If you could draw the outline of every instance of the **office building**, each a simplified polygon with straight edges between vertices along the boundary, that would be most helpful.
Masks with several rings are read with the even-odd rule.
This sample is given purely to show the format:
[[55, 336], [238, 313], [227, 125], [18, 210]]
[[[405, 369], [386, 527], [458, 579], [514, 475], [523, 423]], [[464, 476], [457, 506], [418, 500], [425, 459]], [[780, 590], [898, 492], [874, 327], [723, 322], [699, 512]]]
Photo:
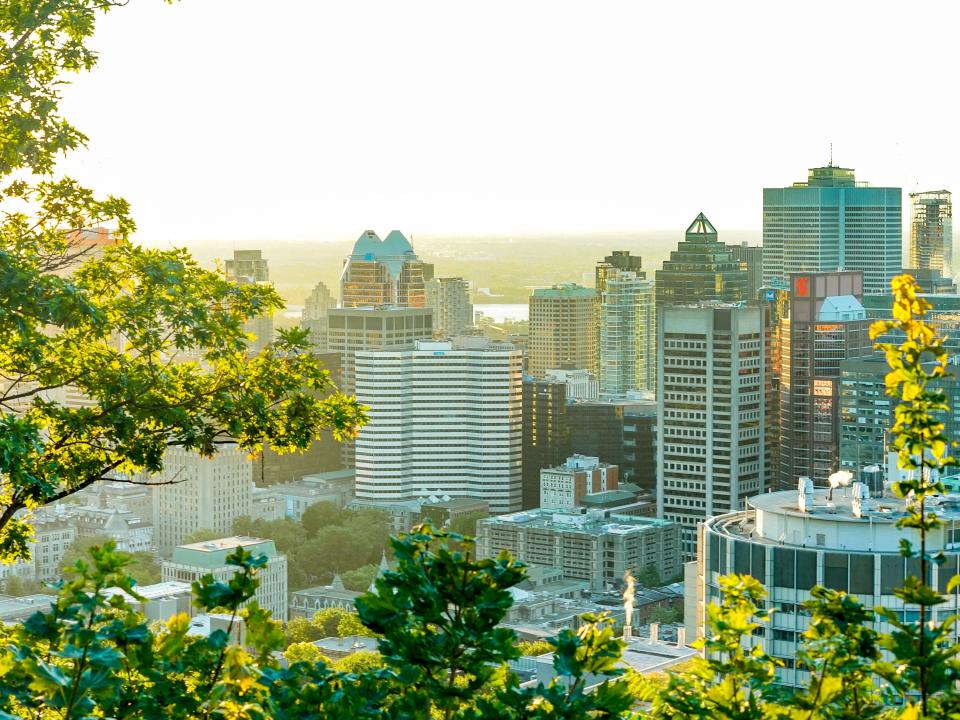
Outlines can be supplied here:
[[583, 498], [589, 494], [616, 490], [618, 486], [618, 466], [600, 462], [599, 458], [580, 455], [572, 455], [561, 465], [540, 470], [540, 507], [563, 511], [572, 510], [580, 506]]
[[683, 555], [689, 560], [696, 555], [696, 524], [714, 515], [743, 508], [744, 499], [763, 491], [767, 473], [765, 443], [766, 396], [764, 379], [769, 371], [766, 363], [764, 310], [760, 307], [710, 303], [696, 306], [665, 306], [660, 313], [658, 371], [658, 414], [660, 419], [657, 452], [658, 516], [683, 525]]
[[217, 454], [210, 458], [201, 457], [197, 452], [170, 447], [165, 454], [162, 473], [145, 478], [146, 482], [169, 483], [154, 485], [153, 513], [154, 539], [160, 554], [167, 555], [191, 533], [204, 529], [226, 536], [231, 533], [234, 519], [252, 513], [253, 465], [246, 452], [234, 446], [222, 446]]
[[910, 193], [911, 209], [910, 268], [936, 271], [942, 276], [951, 278], [960, 271], [960, 266], [954, 254], [952, 232], [952, 206], [951, 193], [946, 190]]
[[[887, 451], [893, 439], [889, 432], [894, 423], [898, 398], [886, 394], [885, 378], [890, 369], [883, 354], [874, 354], [867, 358], [846, 360], [840, 363], [839, 397], [840, 469], [850, 471], [857, 480], [864, 468], [870, 466], [885, 467], [888, 459]], [[950, 410], [946, 412], [936, 411], [932, 415], [944, 424], [944, 434], [953, 439], [960, 438], [960, 382], [958, 362], [960, 357], [953, 356], [947, 376], [931, 381], [931, 387], [943, 390], [946, 394], [946, 402]]]
[[473, 328], [473, 306], [470, 300], [470, 283], [459, 277], [447, 277], [443, 278], [432, 278], [425, 282], [426, 306], [433, 309], [434, 334], [439, 337], [450, 338], [466, 334]]
[[676, 250], [671, 252], [670, 257], [656, 273], [656, 301], [658, 310], [670, 305], [714, 301], [724, 301], [733, 302], [750, 299], [748, 284], [749, 280], [747, 266], [736, 258], [734, 249], [719, 241], [717, 231], [704, 214], [700, 213], [686, 230], [684, 240], [680, 241]]
[[[232, 259], [225, 260], [225, 273], [228, 280], [238, 285], [261, 284], [269, 284], [268, 261], [262, 257], [262, 250], [235, 250]], [[244, 331], [253, 337], [248, 343], [249, 353], [253, 355], [257, 354], [272, 341], [274, 328], [272, 315], [263, 315], [249, 320], [244, 324]]]
[[621, 480], [636, 485], [646, 492], [655, 492], [657, 480], [657, 441], [658, 407], [656, 400], [650, 399], [630, 401], [623, 403], [623, 458], [620, 467]]
[[357, 352], [394, 349], [412, 349], [417, 340], [431, 339], [433, 335], [433, 310], [429, 308], [411, 308], [391, 306], [378, 307], [355, 307], [332, 309], [328, 311], [328, 323], [327, 350], [340, 355], [341, 390], [349, 394], [355, 393], [355, 356]]
[[567, 370], [552, 369], [547, 371], [545, 376], [547, 380], [555, 380], [566, 384], [566, 398], [574, 400], [590, 400], [599, 398], [599, 384], [594, 375], [585, 369]]
[[567, 383], [554, 379], [543, 380], [525, 376], [522, 383], [522, 508], [527, 509], [540, 507], [540, 470], [561, 464], [572, 453], [571, 426], [568, 415], [567, 398]]
[[[599, 333], [601, 309], [603, 293], [606, 289], [606, 280], [608, 273], [612, 270], [617, 270], [635, 273], [638, 278], [646, 280], [646, 274], [642, 267], [642, 258], [638, 256], [631, 256], [630, 251], [616, 250], [609, 255], [605, 256], [604, 260], [597, 263], [594, 272], [595, 312], [595, 327]], [[588, 367], [594, 375], [598, 376], [600, 364], [599, 343], [596, 343], [594, 358]]]
[[[903, 268], [903, 272], [912, 276], [915, 278], [921, 290], [928, 294], [947, 295], [955, 295], [957, 292], [957, 286], [951, 277], [944, 276], [941, 270], [935, 269]], [[871, 296], [874, 297], [888, 297], [886, 296]]]
[[654, 284], [632, 271], [607, 268], [605, 272], [603, 289], [600, 296], [599, 333], [599, 373], [600, 395], [604, 398], [618, 398], [633, 390], [655, 390], [656, 320]]
[[162, 582], [174, 582], [191, 583], [210, 573], [217, 581], [228, 581], [240, 568], [228, 563], [226, 558], [240, 547], [256, 556], [265, 554], [268, 563], [256, 572], [259, 583], [253, 598], [265, 609], [271, 612], [273, 619], [285, 622], [288, 617], [288, 572], [287, 557], [277, 551], [274, 540], [232, 536], [219, 539], [177, 546], [173, 551], [171, 559], [162, 563]]
[[[808, 688], [811, 677], [798, 660], [798, 650], [811, 620], [802, 603], [812, 599], [810, 590], [817, 585], [855, 595], [867, 608], [884, 607], [907, 619], [916, 619], [916, 606], [907, 606], [894, 592], [908, 576], [919, 576], [919, 558], [904, 559], [899, 548], [905, 532], [895, 526], [905, 504], [902, 498], [872, 496], [861, 484], [835, 490], [829, 499], [825, 490], [783, 491], [751, 497], [747, 509], [706, 520], [700, 538], [697, 571], [697, 635], [703, 637], [706, 606], [721, 599], [719, 579], [730, 572], [752, 576], [766, 588], [766, 605], [776, 609], [770, 622], [748, 638], [780, 661], [776, 671], [776, 682], [787, 687]], [[960, 521], [956, 494], [929, 501], [943, 524], [928, 534], [927, 552], [947, 551], [945, 564], [931, 563], [931, 584], [947, 601], [936, 609], [945, 616], [958, 612], [957, 592], [946, 593], [947, 583], [958, 571], [958, 557], [953, 535]], [[878, 613], [872, 626], [879, 632], [890, 632], [893, 628]], [[947, 636], [950, 644], [960, 641], [956, 625]]]
[[763, 246], [752, 246], [744, 241], [737, 245], [728, 246], [732, 252], [732, 259], [746, 266], [747, 274], [747, 283], [744, 299], [751, 300], [758, 300], [760, 289], [764, 286], [763, 277]]
[[588, 368], [595, 352], [596, 333], [595, 318], [595, 290], [571, 283], [545, 288], [535, 289], [529, 300], [529, 374], [542, 379], [548, 370], [555, 369], [570, 370]]
[[790, 277], [791, 289], [789, 313], [780, 323], [780, 350], [779, 489], [794, 487], [799, 476], [810, 476], [817, 486], [824, 486], [829, 476], [839, 468], [839, 389], [840, 365], [843, 360], [867, 357], [873, 353], [873, 342], [869, 336], [870, 321], [861, 302], [863, 295], [863, 274], [858, 272], [845, 272], [796, 274]]
[[362, 428], [356, 442], [356, 499], [398, 502], [419, 498], [470, 497], [486, 500], [492, 512], [508, 512], [520, 509], [522, 489], [522, 354], [510, 346], [475, 337], [467, 349], [450, 342], [418, 341], [414, 350], [396, 351], [391, 350], [358, 352], [356, 356], [356, 394], [360, 403], [369, 407], [370, 422]]
[[[935, 328], [938, 333], [946, 338], [944, 345], [951, 357], [960, 354], [960, 294], [940, 294], [918, 293], [918, 297], [923, 299], [931, 306], [925, 316], [925, 321]], [[892, 320], [893, 294], [880, 296], [867, 296], [863, 300], [868, 320]], [[878, 337], [876, 342], [887, 343], [892, 342], [901, 343], [905, 337], [902, 331], [890, 330]]]
[[763, 246], [764, 284], [788, 281], [793, 273], [817, 273], [841, 270], [860, 270], [863, 274], [863, 292], [867, 295], [889, 293], [890, 280], [900, 272], [902, 261], [902, 190], [895, 187], [870, 187], [855, 180], [854, 169], [836, 167], [831, 163], [827, 167], [810, 168], [807, 181], [780, 188], [764, 188], [763, 193]]
[[422, 308], [426, 307], [423, 266], [406, 237], [398, 231], [392, 231], [382, 241], [374, 231], [367, 230], [358, 238], [351, 253], [345, 261], [340, 280], [340, 307], [345, 308], [391, 305], [401, 307]]
[[325, 352], [328, 329], [328, 314], [329, 310], [336, 307], [336, 302], [330, 291], [323, 282], [318, 282], [314, 287], [309, 297], [305, 299], [300, 324], [301, 328], [307, 329], [310, 333], [310, 339], [313, 349], [318, 352]]
[[595, 511], [576, 513], [560, 513], [547, 509], [539, 509], [487, 518], [478, 523], [477, 558], [495, 558], [504, 549], [524, 563], [559, 568], [565, 579], [588, 581], [591, 591], [598, 592], [620, 585], [628, 571], [636, 575], [651, 567], [655, 569], [661, 578], [673, 578], [681, 572], [679, 525], [662, 520]]

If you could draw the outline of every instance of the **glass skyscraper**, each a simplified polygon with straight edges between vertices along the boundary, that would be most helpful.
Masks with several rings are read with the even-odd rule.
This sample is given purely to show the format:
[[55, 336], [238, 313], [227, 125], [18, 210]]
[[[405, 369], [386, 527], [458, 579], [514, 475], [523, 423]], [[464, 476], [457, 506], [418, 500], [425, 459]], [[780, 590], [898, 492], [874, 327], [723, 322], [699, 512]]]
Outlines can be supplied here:
[[890, 280], [902, 270], [902, 190], [895, 187], [872, 187], [856, 182], [853, 169], [830, 166], [811, 168], [806, 182], [798, 182], [789, 187], [763, 189], [763, 244], [764, 284], [787, 282], [791, 273], [862, 270], [864, 279], [864, 293], [868, 295], [888, 293]]
[[664, 261], [662, 269], [656, 272], [656, 302], [659, 313], [664, 306], [692, 304], [709, 301], [727, 301], [732, 302], [750, 299], [748, 288], [748, 274], [746, 265], [734, 258], [734, 249], [719, 241], [716, 229], [701, 212], [686, 230], [685, 237], [671, 253], [669, 260]]

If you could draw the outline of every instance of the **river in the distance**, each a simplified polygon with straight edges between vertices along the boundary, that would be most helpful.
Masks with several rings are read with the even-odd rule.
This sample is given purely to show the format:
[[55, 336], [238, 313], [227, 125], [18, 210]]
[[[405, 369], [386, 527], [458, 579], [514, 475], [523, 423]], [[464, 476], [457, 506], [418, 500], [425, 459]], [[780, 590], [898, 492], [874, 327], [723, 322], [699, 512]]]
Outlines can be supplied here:
[[473, 304], [475, 316], [478, 312], [490, 318], [495, 322], [504, 322], [508, 320], [517, 321], [528, 321], [529, 308], [528, 304]]

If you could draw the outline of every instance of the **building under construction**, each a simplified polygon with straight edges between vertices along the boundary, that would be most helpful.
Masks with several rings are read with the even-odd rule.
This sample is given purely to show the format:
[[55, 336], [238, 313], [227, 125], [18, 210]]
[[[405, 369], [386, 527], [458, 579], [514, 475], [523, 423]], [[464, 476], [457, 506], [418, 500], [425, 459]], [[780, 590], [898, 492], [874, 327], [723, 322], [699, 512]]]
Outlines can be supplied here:
[[946, 190], [910, 193], [912, 210], [911, 221], [910, 268], [937, 270], [942, 272], [944, 276], [951, 277], [960, 270], [953, 258], [952, 224], [952, 208], [951, 193]]

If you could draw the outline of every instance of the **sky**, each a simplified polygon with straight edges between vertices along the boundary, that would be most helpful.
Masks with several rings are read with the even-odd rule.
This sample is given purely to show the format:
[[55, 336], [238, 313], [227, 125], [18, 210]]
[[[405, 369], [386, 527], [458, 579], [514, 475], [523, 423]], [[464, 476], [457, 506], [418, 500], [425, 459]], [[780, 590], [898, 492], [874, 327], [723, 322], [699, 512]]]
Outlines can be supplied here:
[[370, 228], [420, 234], [505, 234], [682, 229], [702, 210], [718, 229], [760, 230], [762, 188], [804, 180], [807, 167], [826, 164], [832, 142], [834, 163], [857, 169], [857, 179], [911, 190], [960, 189], [956, 44], [960, 4], [953, 2], [673, 2], [451, 1], [183, 0], [171, 6], [157, 0], [134, 0], [101, 20], [95, 42], [101, 64], [65, 89], [64, 113], [90, 137], [89, 148], [63, 161], [62, 168], [102, 192], [130, 199], [141, 242], [250, 242], [347, 240]]

